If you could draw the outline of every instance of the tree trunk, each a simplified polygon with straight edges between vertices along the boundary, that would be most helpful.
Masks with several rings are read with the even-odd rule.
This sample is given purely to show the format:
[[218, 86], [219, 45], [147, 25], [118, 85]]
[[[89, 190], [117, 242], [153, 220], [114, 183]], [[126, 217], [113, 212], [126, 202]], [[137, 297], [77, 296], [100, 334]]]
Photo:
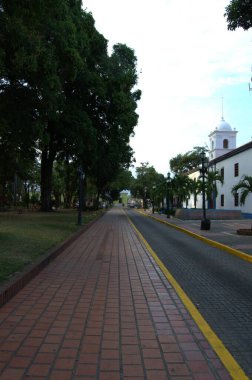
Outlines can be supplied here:
[[41, 211], [52, 211], [51, 199], [52, 185], [52, 178], [53, 164], [55, 156], [55, 153], [50, 151], [49, 147], [44, 147], [46, 148], [42, 151], [41, 160]]

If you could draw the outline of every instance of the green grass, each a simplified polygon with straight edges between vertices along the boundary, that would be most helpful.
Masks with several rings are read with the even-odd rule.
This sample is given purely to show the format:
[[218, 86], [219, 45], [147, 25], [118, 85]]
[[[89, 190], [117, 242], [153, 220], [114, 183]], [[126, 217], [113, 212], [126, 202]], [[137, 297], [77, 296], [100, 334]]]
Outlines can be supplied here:
[[[42, 255], [46, 253], [55, 246], [65, 240], [81, 227], [77, 225], [77, 210], [61, 210], [60, 211], [47, 213], [26, 211], [19, 213], [14, 211], [10, 212], [0, 212], [0, 283], [2, 284], [18, 272], [21, 272], [29, 264], [33, 263]], [[92, 212], [86, 212], [82, 214], [83, 225], [96, 218], [103, 211], [94, 211]]]

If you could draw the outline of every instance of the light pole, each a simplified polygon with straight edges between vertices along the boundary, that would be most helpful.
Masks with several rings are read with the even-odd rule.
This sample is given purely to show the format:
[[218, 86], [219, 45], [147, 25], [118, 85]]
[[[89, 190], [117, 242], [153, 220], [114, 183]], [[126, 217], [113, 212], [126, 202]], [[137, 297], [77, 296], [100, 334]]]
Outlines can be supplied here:
[[206, 218], [205, 196], [205, 176], [207, 172], [207, 163], [206, 159], [205, 152], [203, 149], [202, 152], [200, 154], [201, 162], [201, 166], [200, 171], [202, 175], [202, 203], [203, 215], [203, 219], [201, 222], [201, 230], [209, 230], [210, 228], [210, 220]]
[[167, 218], [171, 217], [170, 216], [169, 213], [170, 207], [169, 200], [170, 196], [169, 192], [170, 184], [171, 181], [170, 172], [168, 172], [166, 182], [167, 187], [166, 202], [167, 214]]
[[77, 223], [78, 225], [82, 225], [82, 218], [83, 200], [83, 180], [85, 176], [81, 166], [79, 166], [77, 170], [77, 172], [79, 176], [79, 199], [78, 212], [78, 216]]
[[152, 212], [154, 215], [154, 211], [155, 199], [155, 194], [156, 186], [155, 183], [152, 187], [153, 191], [153, 195], [152, 208]]
[[147, 205], [147, 201], [146, 196], [147, 192], [147, 188], [145, 185], [144, 190], [144, 211], [146, 211]]

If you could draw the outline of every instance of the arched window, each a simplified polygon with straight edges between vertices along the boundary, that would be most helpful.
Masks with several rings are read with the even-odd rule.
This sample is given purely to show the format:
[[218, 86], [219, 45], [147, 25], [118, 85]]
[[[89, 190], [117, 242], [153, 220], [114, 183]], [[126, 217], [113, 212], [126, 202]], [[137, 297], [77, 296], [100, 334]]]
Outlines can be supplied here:
[[228, 148], [228, 141], [229, 140], [225, 139], [223, 141], [223, 148]]
[[213, 139], [211, 143], [212, 145], [212, 151], [214, 148], [214, 143]]

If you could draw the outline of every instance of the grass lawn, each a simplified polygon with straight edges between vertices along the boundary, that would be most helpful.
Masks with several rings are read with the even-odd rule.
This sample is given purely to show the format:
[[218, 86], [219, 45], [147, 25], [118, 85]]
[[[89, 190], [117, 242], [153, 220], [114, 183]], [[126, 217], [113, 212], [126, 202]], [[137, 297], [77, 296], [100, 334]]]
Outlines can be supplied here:
[[[42, 255], [46, 253], [55, 246], [65, 240], [81, 227], [77, 225], [77, 210], [59, 210], [61, 211], [47, 213], [35, 211], [25, 211], [19, 214], [17, 211], [5, 212], [0, 213], [0, 284], [2, 284], [14, 274], [23, 270], [25, 266], [34, 262]], [[84, 225], [97, 217], [103, 211], [99, 210], [100, 211], [86, 212], [82, 213], [82, 221]]]

